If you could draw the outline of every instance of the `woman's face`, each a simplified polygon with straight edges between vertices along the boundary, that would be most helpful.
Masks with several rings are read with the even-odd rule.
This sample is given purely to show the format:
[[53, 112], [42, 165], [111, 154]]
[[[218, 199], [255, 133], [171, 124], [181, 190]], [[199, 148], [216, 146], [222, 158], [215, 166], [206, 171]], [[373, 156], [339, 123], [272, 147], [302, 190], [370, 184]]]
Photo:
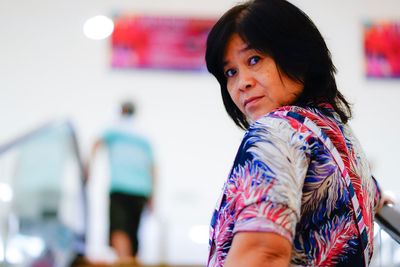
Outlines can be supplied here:
[[275, 61], [270, 57], [250, 48], [237, 34], [233, 34], [229, 40], [226, 49], [224, 57], [224, 72], [227, 79], [227, 88], [230, 96], [235, 104], [248, 120], [254, 121], [266, 114], [279, 107], [293, 103], [303, 90], [303, 85], [291, 79], [279, 71]]

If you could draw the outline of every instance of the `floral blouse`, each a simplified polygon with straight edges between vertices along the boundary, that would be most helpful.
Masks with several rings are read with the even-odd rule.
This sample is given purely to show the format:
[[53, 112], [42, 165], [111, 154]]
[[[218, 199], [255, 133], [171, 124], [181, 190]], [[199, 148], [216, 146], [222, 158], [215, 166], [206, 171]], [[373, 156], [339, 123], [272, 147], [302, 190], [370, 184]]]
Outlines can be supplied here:
[[367, 231], [370, 250], [369, 260], [372, 256], [373, 244], [373, 226], [374, 212], [380, 197], [379, 188], [370, 171], [367, 160], [358, 141], [347, 124], [342, 123], [330, 105], [322, 104], [317, 107], [302, 108], [294, 106], [283, 107], [262, 117], [251, 125], [245, 135], [237, 153], [232, 169], [224, 185], [221, 196], [213, 215], [210, 230], [210, 252], [207, 266], [223, 266], [236, 232], [269, 232], [276, 233], [292, 242], [292, 266], [363, 266], [364, 262], [362, 247], [348, 188], [332, 155], [317, 136], [301, 123], [292, 117], [282, 115], [279, 111], [285, 110], [306, 117], [318, 125], [331, 140], [344, 161], [359, 202]]

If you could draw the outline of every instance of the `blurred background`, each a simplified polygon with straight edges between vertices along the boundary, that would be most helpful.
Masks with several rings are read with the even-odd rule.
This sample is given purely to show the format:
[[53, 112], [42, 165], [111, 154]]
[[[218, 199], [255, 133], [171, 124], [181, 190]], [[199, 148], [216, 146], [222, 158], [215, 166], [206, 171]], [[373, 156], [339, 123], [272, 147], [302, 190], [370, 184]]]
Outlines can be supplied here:
[[[172, 66], [153, 63], [112, 64], [116, 52], [112, 35], [99, 36], [87, 33], [87, 20], [101, 14], [115, 21], [123, 15], [151, 18], [170, 18], [163, 24], [182, 19], [189, 25], [198, 20], [214, 21], [237, 2], [232, 0], [203, 1], [159, 0], [90, 0], [86, 1], [64, 0], [49, 1], [1, 0], [0, 8], [0, 186], [2, 237], [2, 252], [0, 259], [6, 259], [5, 241], [20, 232], [26, 232], [17, 238], [17, 245], [9, 245], [27, 253], [10, 256], [9, 261], [16, 264], [24, 258], [46, 253], [47, 237], [60, 236], [53, 245], [61, 256], [54, 256], [51, 264], [38, 266], [60, 266], [72, 258], [63, 248], [71, 246], [92, 259], [100, 261], [112, 260], [114, 252], [107, 246], [108, 179], [105, 155], [98, 157], [90, 179], [83, 187], [82, 178], [83, 163], [87, 160], [91, 147], [107, 123], [115, 117], [121, 101], [128, 99], [137, 104], [136, 127], [147, 136], [153, 146], [157, 172], [157, 180], [153, 211], [144, 211], [140, 230], [141, 242], [139, 257], [145, 264], [203, 266], [207, 258], [208, 227], [214, 206], [243, 134], [227, 116], [221, 100], [218, 83], [201, 65]], [[396, 107], [400, 98], [400, 74], [388, 71], [386, 61], [382, 71], [368, 72], [370, 56], [365, 45], [367, 33], [373, 25], [395, 24], [393, 32], [399, 38], [400, 6], [396, 0], [292, 0], [295, 4], [311, 17], [325, 38], [338, 71], [337, 80], [340, 90], [353, 103], [354, 117], [350, 123], [361, 142], [373, 167], [373, 171], [384, 190], [390, 190], [396, 197], [400, 192], [397, 169], [399, 163], [398, 120], [400, 112]], [[37, 228], [36, 216], [50, 219], [42, 240], [28, 235]], [[57, 218], [64, 222], [64, 226], [52, 225], [51, 218]], [[400, 46], [398, 42], [395, 47], [398, 65]], [[35, 192], [45, 199], [45, 203], [39, 203]], [[22, 244], [34, 244], [32, 248], [21, 248]], [[154, 51], [148, 50], [146, 56], [151, 56]]]

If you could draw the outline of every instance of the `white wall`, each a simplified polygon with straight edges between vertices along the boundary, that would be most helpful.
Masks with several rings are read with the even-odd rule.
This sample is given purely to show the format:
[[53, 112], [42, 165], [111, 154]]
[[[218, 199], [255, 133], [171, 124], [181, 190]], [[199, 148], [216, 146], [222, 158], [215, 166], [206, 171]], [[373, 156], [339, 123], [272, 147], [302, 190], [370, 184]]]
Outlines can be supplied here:
[[[187, 246], [181, 232], [194, 224], [208, 224], [213, 206], [223, 182], [228, 172], [242, 134], [229, 120], [224, 111], [216, 81], [207, 74], [136, 70], [120, 71], [110, 69], [108, 62], [108, 41], [90, 41], [83, 36], [82, 25], [87, 18], [100, 13], [107, 15], [123, 10], [154, 15], [185, 15], [217, 17], [238, 1], [232, 0], [192, 0], [188, 1], [142, 0], [91, 0], [85, 1], [67, 0], [51, 1], [1, 0], [0, 5], [0, 144], [48, 120], [66, 117], [71, 118], [77, 127], [78, 134], [85, 156], [99, 129], [110, 115], [117, 102], [126, 97], [130, 97], [137, 101], [139, 106], [137, 125], [146, 131], [154, 144], [159, 174], [158, 198], [156, 202], [156, 214], [168, 231], [165, 237], [169, 250], [158, 253], [158, 257], [171, 262], [204, 263], [207, 245], [195, 245], [185, 256], [174, 254], [177, 248]], [[397, 123], [400, 111], [395, 108], [400, 95], [400, 81], [373, 81], [363, 78], [362, 23], [365, 19], [399, 18], [400, 6], [396, 0], [294, 0], [296, 4], [311, 16], [326, 39], [338, 71], [338, 85], [354, 105], [354, 117], [352, 125], [374, 166], [376, 174], [384, 188], [399, 191], [397, 164], [399, 159], [396, 153], [400, 148], [397, 138], [400, 127]]]

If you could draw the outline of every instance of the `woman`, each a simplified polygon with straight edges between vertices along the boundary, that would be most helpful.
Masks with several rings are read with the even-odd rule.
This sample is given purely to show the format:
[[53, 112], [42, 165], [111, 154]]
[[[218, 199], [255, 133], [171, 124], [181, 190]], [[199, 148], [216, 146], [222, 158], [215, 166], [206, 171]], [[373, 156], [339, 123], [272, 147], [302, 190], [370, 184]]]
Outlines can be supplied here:
[[363, 152], [347, 123], [351, 115], [351, 107], [337, 88], [334, 75], [335, 69], [328, 49], [320, 33], [309, 17], [296, 7], [285, 0], [255, 0], [235, 6], [225, 13], [215, 25], [208, 36], [206, 58], [208, 70], [216, 77], [220, 85], [223, 101], [228, 114], [239, 127], [247, 130], [239, 149], [231, 171], [226, 182], [211, 223], [210, 255], [207, 266], [286, 266], [290, 264], [301, 266], [367, 266], [372, 256], [373, 248], [373, 221], [380, 199], [379, 187], [371, 174]]

